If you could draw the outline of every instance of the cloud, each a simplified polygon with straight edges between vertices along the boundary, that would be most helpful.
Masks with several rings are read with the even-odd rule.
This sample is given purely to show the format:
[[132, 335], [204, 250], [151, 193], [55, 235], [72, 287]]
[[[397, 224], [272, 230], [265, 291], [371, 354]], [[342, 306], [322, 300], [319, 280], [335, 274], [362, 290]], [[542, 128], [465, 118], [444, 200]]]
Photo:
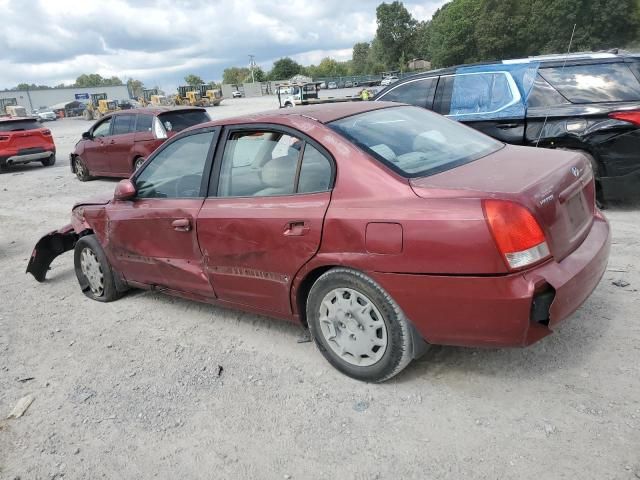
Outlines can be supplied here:
[[[353, 43], [371, 40], [376, 30], [375, 10], [380, 0], [364, 0], [356, 2], [292, 0], [283, 3], [254, 0], [110, 0], [108, 4], [95, 0], [78, 1], [72, 0], [0, 0], [3, 22], [0, 32], [0, 72], [0, 88], [8, 88], [23, 82], [54, 85], [72, 81], [81, 73], [98, 73], [104, 76], [135, 77], [150, 85], [158, 85], [170, 91], [189, 73], [194, 73], [207, 80], [219, 80], [225, 67], [249, 65], [249, 54], [255, 55], [256, 62], [267, 70], [278, 57], [289, 56], [304, 64], [317, 63], [326, 55], [341, 60], [349, 59]], [[408, 9], [421, 21], [428, 18], [445, 0], [428, 0], [420, 2], [404, 2]]]

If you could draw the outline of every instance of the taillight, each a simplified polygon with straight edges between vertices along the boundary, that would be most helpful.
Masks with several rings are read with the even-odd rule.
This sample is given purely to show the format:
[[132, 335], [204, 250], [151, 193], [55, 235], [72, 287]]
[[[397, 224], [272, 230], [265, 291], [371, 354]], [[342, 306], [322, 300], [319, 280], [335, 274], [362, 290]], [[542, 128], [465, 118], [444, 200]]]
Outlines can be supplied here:
[[522, 268], [536, 263], [550, 256], [549, 250], [545, 236], [540, 226], [531, 213], [524, 207], [514, 202], [488, 199], [483, 201], [483, 207], [486, 219], [498, 248], [503, 256], [508, 267], [513, 270]]
[[51, 131], [48, 129], [44, 129], [40, 131], [42, 132], [41, 133], [45, 136], [51, 136]]
[[633, 110], [629, 111], [623, 111], [610, 113], [609, 116], [610, 118], [622, 121], [628, 122], [637, 126], [640, 126], [640, 110]]
[[5, 135], [0, 135], [0, 142], [3, 141], [7, 141], [11, 138], [9, 136]]

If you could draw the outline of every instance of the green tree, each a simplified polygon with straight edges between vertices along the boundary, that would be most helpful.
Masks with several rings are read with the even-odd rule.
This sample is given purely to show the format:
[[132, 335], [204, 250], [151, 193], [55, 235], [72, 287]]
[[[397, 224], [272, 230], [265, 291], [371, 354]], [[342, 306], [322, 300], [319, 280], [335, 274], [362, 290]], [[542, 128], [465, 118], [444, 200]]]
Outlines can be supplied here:
[[383, 58], [388, 67], [398, 67], [400, 56], [411, 57], [415, 55], [415, 38], [417, 22], [404, 6], [402, 2], [395, 1], [389, 4], [383, 2], [376, 9], [377, 24], [376, 37], [379, 42]]
[[126, 84], [130, 93], [133, 97], [137, 98], [141, 96], [144, 88], [144, 85], [142, 81], [133, 79], [134, 78], [129, 78]]
[[76, 80], [74, 87], [91, 87], [110, 86], [114, 86], [123, 85], [122, 81], [119, 77], [115, 76], [108, 78], [104, 78], [98, 74], [81, 74]]
[[369, 50], [370, 52], [370, 46], [369, 42], [361, 42], [357, 43], [353, 46], [352, 59], [352, 73], [358, 75], [367, 73]]
[[243, 67], [228, 67], [223, 72], [223, 84], [239, 84], [244, 83], [248, 76], [250, 79], [250, 72], [249, 68]]
[[184, 79], [187, 85], [193, 86], [197, 86], [202, 84], [205, 83], [202, 79], [202, 78], [194, 74], [190, 74], [184, 77]]
[[303, 69], [302, 65], [296, 62], [292, 59], [288, 57], [284, 57], [274, 62], [273, 67], [269, 75], [269, 79], [274, 80], [285, 80], [289, 79], [295, 75], [302, 73]]

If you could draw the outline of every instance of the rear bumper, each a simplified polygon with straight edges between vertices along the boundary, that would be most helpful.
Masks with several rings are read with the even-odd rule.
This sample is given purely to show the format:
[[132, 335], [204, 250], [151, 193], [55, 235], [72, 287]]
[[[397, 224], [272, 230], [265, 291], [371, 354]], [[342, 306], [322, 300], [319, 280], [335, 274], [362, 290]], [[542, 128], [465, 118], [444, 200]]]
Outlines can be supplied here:
[[380, 273], [371, 273], [372, 277], [393, 297], [428, 343], [467, 346], [525, 346], [533, 343], [551, 333], [553, 328], [570, 315], [588, 298], [599, 282], [606, 268], [610, 246], [610, 232], [608, 222], [602, 217], [597, 217], [587, 237], [577, 249], [560, 262], [550, 261], [526, 271], [502, 276], [446, 276]]
[[34, 148], [30, 149], [11, 151], [4, 151], [0, 159], [0, 165], [7, 165], [24, 164], [45, 159], [56, 153], [55, 147], [50, 147]]

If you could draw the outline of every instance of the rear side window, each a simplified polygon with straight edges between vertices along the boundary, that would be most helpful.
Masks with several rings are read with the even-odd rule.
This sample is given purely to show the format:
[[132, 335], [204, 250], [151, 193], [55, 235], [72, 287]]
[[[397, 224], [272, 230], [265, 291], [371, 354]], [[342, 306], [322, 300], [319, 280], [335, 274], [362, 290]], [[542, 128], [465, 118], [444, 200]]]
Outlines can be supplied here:
[[538, 74], [537, 76], [530, 94], [528, 98], [528, 107], [545, 107], [566, 104], [570, 103], [547, 82], [543, 77]]
[[139, 114], [137, 117], [136, 128], [136, 132], [151, 132], [152, 128], [152, 124], [153, 118], [151, 115]]
[[126, 134], [130, 133], [134, 131], [135, 121], [135, 115], [115, 115], [113, 118], [113, 126], [112, 135], [117, 135]]
[[454, 81], [453, 90], [451, 96], [451, 101], [449, 115], [464, 115], [482, 113], [491, 113], [496, 112], [510, 105], [514, 100], [514, 96], [509, 84], [507, 74], [500, 72], [495, 73], [467, 74], [456, 75]]
[[22, 120], [18, 120], [0, 121], [0, 131], [5, 132], [31, 130], [43, 128], [41, 124], [38, 121], [30, 119], [26, 119]]
[[381, 96], [378, 100], [385, 101], [389, 101], [414, 105], [431, 109], [432, 107], [438, 78], [434, 77], [418, 80], [410, 81], [397, 86]]
[[541, 69], [539, 74], [572, 103], [582, 104], [587, 103], [630, 101], [640, 100], [640, 83], [628, 66], [622, 63], [613, 63], [609, 64], [583, 65]]
[[184, 111], [176, 110], [161, 114], [159, 117], [167, 131], [179, 132], [189, 127], [202, 123], [210, 121], [210, 117], [205, 111], [195, 110], [188, 110]]

